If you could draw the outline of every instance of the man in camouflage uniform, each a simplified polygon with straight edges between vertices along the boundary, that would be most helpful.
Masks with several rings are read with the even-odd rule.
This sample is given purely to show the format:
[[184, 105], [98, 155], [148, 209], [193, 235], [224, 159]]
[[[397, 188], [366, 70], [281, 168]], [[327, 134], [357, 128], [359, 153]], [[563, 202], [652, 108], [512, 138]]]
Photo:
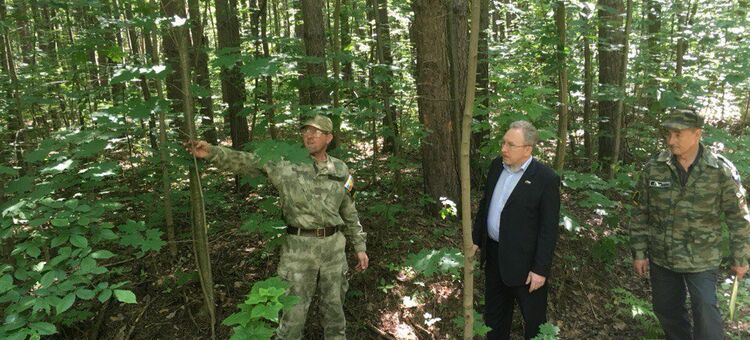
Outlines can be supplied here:
[[365, 238], [351, 194], [353, 180], [345, 163], [327, 154], [327, 148], [333, 139], [331, 119], [318, 115], [307, 121], [301, 129], [304, 144], [311, 156], [310, 162], [295, 164], [285, 160], [260, 164], [255, 154], [211, 145], [204, 141], [192, 142], [188, 150], [198, 158], [205, 158], [221, 169], [250, 176], [265, 175], [280, 193], [280, 204], [287, 226], [286, 230], [288, 234], [282, 247], [278, 275], [290, 283], [290, 294], [300, 297], [301, 301], [290, 309], [283, 312], [277, 334], [280, 339], [301, 339], [308, 309], [316, 290], [320, 293], [320, 306], [326, 339], [345, 339], [346, 322], [343, 307], [343, 302], [348, 286], [346, 278], [347, 264], [345, 257], [345, 243], [347, 239], [353, 245], [358, 263], [354, 270], [361, 271], [367, 268], [369, 260], [366, 251]]
[[[722, 255], [720, 244], [722, 240], [721, 215], [728, 226], [732, 261], [731, 269], [739, 280], [748, 270], [750, 218], [738, 172], [730, 161], [706, 148], [700, 141], [704, 119], [693, 110], [678, 110], [661, 125], [668, 130], [666, 141], [669, 148], [647, 163], [639, 179], [636, 200], [637, 209], [630, 226], [635, 272], [642, 277], [650, 272], [654, 310], [668, 339], [723, 339], [723, 328], [716, 295], [716, 283]], [[690, 295], [692, 315], [695, 327], [691, 327], [685, 302], [687, 289]]]

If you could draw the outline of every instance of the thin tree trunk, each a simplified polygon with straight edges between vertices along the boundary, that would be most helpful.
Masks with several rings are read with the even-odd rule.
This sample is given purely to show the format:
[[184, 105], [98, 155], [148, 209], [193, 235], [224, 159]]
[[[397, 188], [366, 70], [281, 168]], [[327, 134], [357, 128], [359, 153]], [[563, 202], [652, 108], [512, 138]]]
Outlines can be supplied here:
[[[273, 78], [270, 74], [265, 77], [265, 102], [267, 106], [266, 111], [265, 109], [266, 118], [271, 139], [278, 139], [278, 133], [275, 122], [275, 113], [273, 95]], [[261, 40], [264, 58], [270, 58], [270, 53], [267, 32], [267, 22], [268, 14], [270, 10], [267, 5], [269, 1], [265, 0], [260, 0], [261, 22]]]
[[[489, 49], [489, 40], [490, 36], [488, 31], [490, 15], [489, 11], [490, 5], [490, 0], [480, 0], [480, 26], [477, 56], [477, 94], [480, 101], [475, 105], [485, 113], [474, 117], [481, 127], [489, 117], [490, 98], [489, 67], [488, 53]], [[482, 128], [472, 132], [471, 149], [471, 184], [473, 188], [479, 188], [485, 181], [485, 175], [478, 162], [481, 155], [479, 151], [482, 144], [487, 138], [489, 129]]]
[[556, 155], [554, 164], [557, 171], [559, 172], [563, 170], [565, 164], [566, 148], [568, 133], [568, 83], [566, 55], [566, 10], [564, 1], [558, 0], [554, 6], [554, 15], [559, 42], [558, 40], [557, 55], [558, 55], [557, 66], [559, 67], [558, 80], [558, 95], [559, 101], [557, 141]]
[[591, 45], [589, 37], [589, 20], [586, 18], [587, 28], [583, 35], [584, 59], [584, 101], [583, 116], [584, 144], [586, 159], [589, 164], [593, 161], [594, 155], [594, 141], [592, 137], [594, 127], [592, 123], [593, 110], [592, 109], [593, 82], [592, 67], [592, 56]]
[[188, 9], [190, 17], [190, 26], [193, 45], [192, 50], [193, 62], [195, 73], [195, 80], [196, 84], [208, 92], [208, 95], [201, 96], [197, 101], [200, 107], [199, 113], [203, 130], [202, 137], [212, 144], [216, 144], [218, 140], [213, 111], [213, 103], [210, 78], [208, 66], [208, 55], [206, 51], [208, 47], [208, 40], [204, 32], [204, 28], [200, 11], [200, 5], [198, 0], [188, 0]]
[[376, 20], [375, 32], [376, 31], [377, 52], [379, 68], [384, 74], [385, 81], [382, 81], [379, 85], [384, 107], [384, 118], [383, 123], [387, 129], [384, 137], [383, 152], [390, 152], [398, 157], [399, 132], [397, 122], [396, 113], [392, 105], [393, 91], [390, 84], [394, 81], [392, 69], [393, 59], [391, 53], [390, 27], [388, 19], [388, 0], [374, 0], [377, 5], [375, 16]]
[[464, 255], [464, 271], [463, 308], [464, 326], [463, 339], [468, 340], [473, 339], [474, 313], [473, 301], [474, 289], [474, 245], [472, 237], [471, 202], [470, 167], [470, 153], [471, 123], [473, 119], [473, 110], [476, 86], [478, 45], [480, 25], [480, 0], [472, 0], [471, 15], [471, 30], [468, 53], [468, 64], [464, 111], [462, 120], [461, 129], [460, 171], [461, 175], [461, 212]]
[[[215, 300], [213, 287], [214, 283], [212, 274], [205, 211], [205, 204], [200, 181], [200, 175], [195, 157], [193, 157], [193, 165], [190, 169], [189, 184], [190, 188], [191, 216], [194, 254], [199, 275], [205, 306], [209, 315], [212, 339], [216, 338], [215, 326], [216, 322]], [[177, 40], [178, 50], [180, 58], [181, 88], [184, 94], [183, 107], [185, 118], [185, 130], [190, 140], [195, 140], [196, 136], [194, 122], [192, 102], [190, 87], [190, 73], [188, 32], [186, 28], [182, 27], [171, 30]]]

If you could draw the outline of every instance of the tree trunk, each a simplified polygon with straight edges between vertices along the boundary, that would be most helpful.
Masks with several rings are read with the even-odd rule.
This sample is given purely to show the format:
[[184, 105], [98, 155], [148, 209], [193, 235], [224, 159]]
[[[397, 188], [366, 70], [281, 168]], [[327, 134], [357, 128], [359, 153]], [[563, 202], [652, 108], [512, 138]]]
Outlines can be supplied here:
[[[181, 89], [182, 82], [180, 68], [180, 62], [178, 52], [178, 42], [174, 40], [178, 37], [173, 36], [172, 30], [166, 30], [162, 35], [162, 50], [165, 58], [165, 65], [174, 71], [168, 74], [165, 81], [167, 97], [171, 103], [171, 110], [174, 112], [181, 112], [183, 109], [183, 93]], [[186, 17], [183, 0], [161, 0], [161, 9], [164, 16], [170, 18], [177, 16], [182, 18]]]
[[[244, 107], [245, 95], [244, 77], [240, 71], [241, 64], [239, 61], [230, 68], [222, 67], [221, 72], [221, 78], [222, 98], [228, 109], [227, 117], [229, 118], [232, 144], [233, 148], [239, 150], [249, 139], [249, 132], [246, 117], [240, 113]], [[218, 47], [220, 50], [225, 49], [232, 49], [234, 53], [239, 53], [240, 45], [239, 24], [237, 14], [237, 0], [215, 0], [215, 7], [218, 35]]]
[[[621, 53], [620, 72], [619, 80], [620, 82], [619, 86], [623, 94], [623, 99], [618, 100], [615, 115], [614, 137], [612, 161], [613, 165], [615, 165], [621, 160], [622, 146], [622, 137], [624, 113], [624, 100], [626, 87], [625, 84], [627, 77], [627, 67], [629, 44], [629, 36], [632, 19], [632, 0], [627, 0], [626, 11], [626, 16], [623, 41], [623, 52]], [[614, 166], [610, 166], [608, 178], [614, 178], [616, 170]]]
[[559, 172], [563, 170], [565, 162], [568, 130], [568, 83], [566, 55], [566, 16], [565, 1], [558, 0], [554, 6], [554, 14], [558, 38], [557, 54], [558, 80], [558, 97], [559, 101], [558, 105], [558, 120], [557, 145], [555, 159], [555, 169]]
[[461, 127], [460, 171], [461, 177], [461, 211], [464, 260], [464, 268], [463, 309], [464, 327], [463, 338], [467, 340], [473, 339], [474, 313], [473, 301], [474, 289], [474, 244], [472, 236], [471, 203], [470, 167], [470, 151], [471, 125], [473, 118], [473, 112], [476, 84], [479, 34], [480, 26], [480, 0], [472, 0], [471, 32], [470, 36], [467, 77], [465, 92], [465, 101]]
[[[351, 44], [351, 30], [349, 20], [352, 12], [349, 0], [341, 0], [341, 9], [340, 18], [341, 26], [340, 39], [341, 43], [342, 57], [351, 55], [349, 51], [349, 47]], [[346, 58], [342, 64], [342, 79], [345, 84], [349, 84], [353, 79], [353, 71], [351, 58]]]
[[645, 96], [645, 104], [642, 106], [647, 109], [647, 113], [656, 116], [663, 112], [663, 109], [659, 103], [658, 99], [659, 83], [658, 79], [661, 73], [660, 66], [662, 60], [662, 56], [659, 50], [659, 46], [662, 40], [660, 35], [661, 29], [662, 3], [658, 0], [646, 0], [644, 5], [646, 13], [646, 37], [644, 46], [641, 48], [644, 55], [644, 60], [643, 75], [646, 79], [643, 89]]
[[208, 66], [208, 55], [206, 51], [208, 47], [208, 40], [205, 34], [200, 11], [200, 4], [198, 0], [188, 0], [188, 8], [190, 19], [190, 26], [193, 46], [192, 51], [193, 62], [195, 73], [195, 80], [196, 84], [207, 91], [209, 95], [201, 96], [197, 101], [200, 107], [199, 113], [203, 130], [202, 137], [212, 144], [216, 144], [218, 140], [213, 111], [213, 104], [210, 78]]
[[624, 5], [622, 0], [598, 0], [599, 32], [598, 52], [599, 62], [599, 83], [600, 89], [599, 106], [599, 160], [602, 165], [603, 174], [608, 174], [613, 164], [615, 149], [616, 124], [620, 120], [617, 116], [618, 102], [622, 97], [621, 89], [622, 79], [621, 65], [624, 41], [623, 24]]
[[[162, 109], [159, 112], [159, 158], [162, 178], [162, 185], [163, 205], [169, 250], [173, 258], [177, 258], [177, 252], [173, 211], [173, 206], [171, 198], [171, 182], [169, 176], [169, 157], [166, 140], [167, 139], [166, 130], [166, 110]], [[144, 35], [145, 45], [146, 51], [154, 65], [160, 64], [160, 58], [155, 47], [156, 39], [152, 33], [148, 31]], [[164, 98], [164, 92], [161, 80], [156, 79], [155, 84], [157, 96], [160, 100]]]
[[[138, 39], [138, 34], [133, 26], [130, 26], [128, 32], [128, 36], [130, 44], [131, 53], [134, 60], [137, 60], [137, 64], [142, 64], [144, 60]], [[155, 120], [155, 116], [152, 111], [149, 115], [149, 123], [148, 134], [150, 145], [154, 150], [158, 149], [157, 139], [155, 134], [156, 130]], [[144, 101], [147, 102], [151, 99], [151, 93], [149, 83], [145, 76], [141, 76], [139, 84]], [[125, 14], [127, 20], [131, 21], [133, 17], [132, 13], [131, 4], [126, 3]], [[148, 39], [148, 37], [144, 37], [144, 39]]]
[[[216, 318], [214, 288], [214, 284], [211, 267], [209, 246], [207, 232], [207, 226], [205, 214], [205, 204], [198, 169], [197, 161], [193, 155], [193, 165], [190, 169], [189, 179], [191, 211], [191, 227], [193, 239], [193, 248], [205, 305], [210, 319], [211, 335], [212, 340], [216, 338], [215, 329]], [[178, 39], [177, 43], [180, 60], [181, 88], [184, 94], [183, 107], [185, 118], [185, 129], [190, 140], [196, 140], [193, 113], [193, 104], [190, 88], [190, 73], [188, 31], [184, 26], [171, 29], [173, 35]]]
[[[25, 137], [25, 129], [21, 104], [20, 91], [20, 87], [15, 64], [14, 56], [7, 26], [3, 25], [0, 33], [2, 41], [3, 56], [2, 65], [3, 70], [9, 77], [10, 82], [7, 94], [9, 100], [12, 104], [8, 106], [8, 130], [11, 134], [10, 139], [14, 147], [15, 165], [21, 167], [20, 175], [25, 174], [25, 166], [23, 166], [23, 148]], [[5, 22], [7, 16], [5, 0], [0, 0], [0, 21]]]
[[325, 6], [323, 0], [301, 0], [302, 10], [302, 14], [304, 25], [304, 41], [305, 55], [315, 60], [305, 63], [302, 86], [306, 87], [309, 93], [310, 105], [325, 105], [330, 104], [330, 98], [328, 92], [328, 85], [326, 67], [326, 57], [325, 50], [326, 46], [325, 31], [325, 23], [322, 9]]
[[376, 16], [376, 34], [378, 63], [380, 64], [379, 69], [384, 73], [382, 79], [387, 79], [379, 84], [382, 99], [384, 108], [384, 118], [383, 123], [387, 130], [384, 135], [383, 152], [389, 152], [398, 155], [398, 139], [399, 133], [396, 114], [392, 104], [393, 91], [390, 84], [394, 81], [392, 69], [393, 59], [391, 53], [390, 27], [388, 19], [388, 0], [376, 0], [377, 5]]
[[441, 0], [413, 0], [412, 5], [414, 12], [413, 40], [416, 50], [416, 75], [418, 108], [420, 121], [427, 133], [421, 144], [422, 163], [425, 193], [437, 201], [443, 196], [455, 202], [460, 196], [459, 171], [456, 167], [455, 133], [457, 133], [453, 118], [451, 105], [450, 74], [448, 50], [447, 21], [448, 10]]
[[[594, 153], [594, 141], [592, 137], [594, 127], [592, 123], [593, 110], [592, 109], [593, 84], [592, 65], [592, 53], [590, 44], [589, 33], [590, 21], [586, 18], [586, 26], [587, 28], [583, 35], [584, 73], [584, 103], [583, 114], [584, 146], [587, 163], [589, 164], [593, 161]], [[584, 14], [587, 18], [589, 16]]]
[[[451, 82], [451, 105], [453, 124], [455, 129], [460, 129], [464, 109], [466, 92], [467, 70], [468, 31], [468, 20], [467, 16], [468, 6], [467, 0], [451, 0], [448, 15], [448, 30]], [[454, 137], [454, 148], [457, 156], [459, 153], [461, 141], [460, 131], [456, 130]], [[455, 157], [455, 165], [458, 169], [459, 163], [459, 157]]]
[[[267, 106], [266, 111], [265, 109], [266, 118], [271, 139], [278, 139], [278, 134], [275, 122], [275, 113], [273, 95], [273, 77], [270, 75], [264, 77], [266, 90], [265, 95], [265, 102]], [[268, 13], [270, 10], [267, 5], [268, 1], [266, 0], [260, 0], [260, 10], [262, 14], [261, 19], [261, 40], [263, 52], [263, 56], [266, 58], [270, 58], [270, 53], [267, 32], [267, 23]]]

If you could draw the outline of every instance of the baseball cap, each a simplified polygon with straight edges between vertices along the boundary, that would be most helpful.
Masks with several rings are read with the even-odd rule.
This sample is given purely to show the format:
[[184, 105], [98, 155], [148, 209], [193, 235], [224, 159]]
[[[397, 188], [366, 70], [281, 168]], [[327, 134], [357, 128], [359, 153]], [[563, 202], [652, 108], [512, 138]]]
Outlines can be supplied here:
[[307, 126], [311, 126], [316, 128], [324, 132], [328, 133], [332, 133], [333, 125], [331, 119], [325, 116], [317, 115], [307, 120], [304, 124], [300, 127], [303, 128]]
[[704, 124], [704, 117], [696, 112], [694, 109], [678, 109], [671, 114], [662, 122], [662, 126], [668, 129], [678, 130], [690, 128], [702, 128]]

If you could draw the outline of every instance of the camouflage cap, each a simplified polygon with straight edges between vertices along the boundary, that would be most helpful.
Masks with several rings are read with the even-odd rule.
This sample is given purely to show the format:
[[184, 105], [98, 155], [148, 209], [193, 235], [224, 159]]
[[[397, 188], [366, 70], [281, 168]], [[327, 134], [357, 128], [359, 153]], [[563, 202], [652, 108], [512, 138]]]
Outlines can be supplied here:
[[668, 116], [666, 120], [661, 124], [664, 128], [678, 130], [690, 128], [702, 128], [704, 124], [704, 117], [692, 109], [678, 109]]
[[316, 128], [324, 132], [328, 133], [332, 133], [333, 125], [331, 119], [327, 117], [321, 115], [317, 115], [307, 120], [304, 124], [300, 127], [303, 128], [307, 126], [311, 126]]

